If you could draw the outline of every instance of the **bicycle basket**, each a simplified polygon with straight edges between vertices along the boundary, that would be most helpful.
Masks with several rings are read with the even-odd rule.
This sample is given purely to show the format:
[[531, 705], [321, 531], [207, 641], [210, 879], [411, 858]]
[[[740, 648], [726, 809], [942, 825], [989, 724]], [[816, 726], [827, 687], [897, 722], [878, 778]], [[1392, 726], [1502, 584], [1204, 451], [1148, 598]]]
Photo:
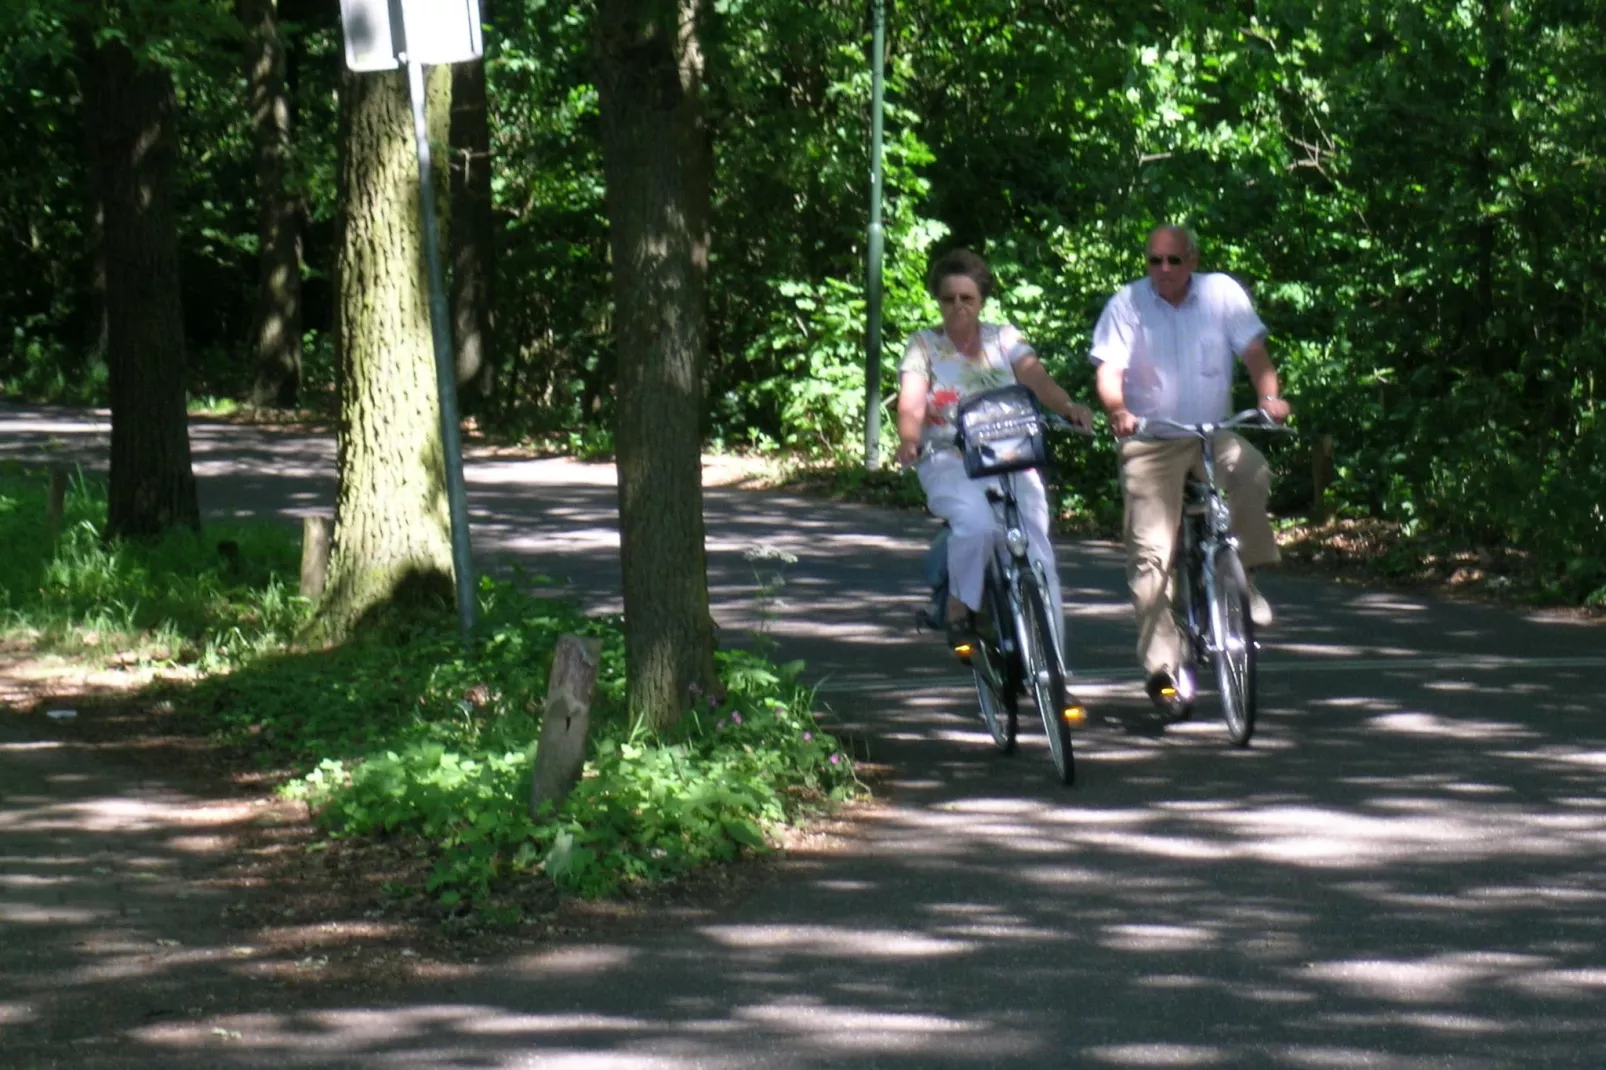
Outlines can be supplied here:
[[961, 401], [957, 410], [960, 442], [965, 470], [972, 479], [1038, 467], [1047, 462], [1047, 450], [1036, 399], [1027, 387], [1016, 384], [983, 392]]

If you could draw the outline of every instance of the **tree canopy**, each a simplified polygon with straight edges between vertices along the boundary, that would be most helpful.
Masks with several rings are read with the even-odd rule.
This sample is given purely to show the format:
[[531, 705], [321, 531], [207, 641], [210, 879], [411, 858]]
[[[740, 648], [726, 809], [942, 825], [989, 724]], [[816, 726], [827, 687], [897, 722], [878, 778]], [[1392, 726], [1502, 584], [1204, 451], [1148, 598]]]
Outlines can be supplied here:
[[[1600, 420], [1606, 314], [1606, 72], [1599, 5], [1585, 0], [1190, 0], [1144, 7], [1107, 0], [908, 0], [888, 6], [886, 393], [903, 334], [936, 316], [919, 283], [932, 250], [961, 242], [986, 252], [1004, 284], [994, 315], [1018, 322], [1063, 382], [1086, 391], [1085, 343], [1098, 306], [1116, 285], [1139, 274], [1142, 234], [1158, 220], [1186, 222], [1200, 234], [1205, 264], [1250, 281], [1306, 435], [1277, 461], [1303, 472], [1317, 434], [1332, 435], [1336, 465], [1330, 504], [1344, 515], [1386, 518], [1458, 543], [1515, 546], [1542, 563], [1559, 597], [1606, 599], [1606, 432]], [[712, 156], [703, 431], [712, 444], [851, 455], [862, 436], [865, 220], [868, 194], [869, 8], [862, 0], [717, 0], [705, 20], [704, 113]], [[190, 394], [247, 398], [260, 371], [252, 334], [260, 278], [256, 141], [236, 9], [210, 0], [50, 0], [0, 14], [0, 318], [0, 380], [9, 396], [82, 401], [106, 397], [93, 195], [74, 31], [128, 40], [141, 60], [171, 73], [181, 160], [173, 188]], [[592, 4], [497, 0], [487, 31], [496, 361], [477, 390], [480, 420], [511, 432], [566, 435], [579, 446], [609, 448], [618, 374]], [[327, 4], [281, 0], [286, 91], [294, 117], [285, 179], [304, 211], [303, 388], [311, 400], [332, 391], [339, 31]], [[1115, 500], [1111, 464], [1071, 470], [1072, 503], [1095, 512]], [[1308, 481], [1283, 481], [1293, 509]]]

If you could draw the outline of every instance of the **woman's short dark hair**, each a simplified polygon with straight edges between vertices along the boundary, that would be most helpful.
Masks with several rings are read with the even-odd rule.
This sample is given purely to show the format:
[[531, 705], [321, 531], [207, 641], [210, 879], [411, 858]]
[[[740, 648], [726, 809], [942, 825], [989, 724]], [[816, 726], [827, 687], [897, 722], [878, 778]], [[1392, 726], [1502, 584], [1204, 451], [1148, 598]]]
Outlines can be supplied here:
[[941, 281], [949, 276], [962, 275], [968, 277], [974, 282], [983, 301], [991, 297], [994, 285], [994, 278], [984, 258], [967, 248], [955, 248], [945, 253], [932, 264], [926, 279], [928, 293], [934, 298], [938, 298]]

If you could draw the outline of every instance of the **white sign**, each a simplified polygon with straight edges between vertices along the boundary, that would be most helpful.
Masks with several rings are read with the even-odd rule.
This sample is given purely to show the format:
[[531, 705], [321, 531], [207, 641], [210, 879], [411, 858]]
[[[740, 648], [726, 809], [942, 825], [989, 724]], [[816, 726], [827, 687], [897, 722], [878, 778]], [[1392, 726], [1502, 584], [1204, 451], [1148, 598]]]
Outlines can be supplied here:
[[442, 65], [473, 60], [484, 54], [479, 0], [340, 0], [348, 69], [360, 72], [396, 69], [403, 56], [424, 65]]

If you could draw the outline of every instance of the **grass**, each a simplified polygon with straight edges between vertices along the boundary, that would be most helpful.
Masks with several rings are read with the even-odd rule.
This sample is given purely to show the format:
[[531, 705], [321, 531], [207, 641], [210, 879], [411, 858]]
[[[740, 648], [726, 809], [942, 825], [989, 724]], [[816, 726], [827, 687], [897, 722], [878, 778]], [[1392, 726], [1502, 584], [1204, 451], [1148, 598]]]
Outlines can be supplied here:
[[[515, 882], [544, 881], [569, 894], [596, 898], [669, 881], [712, 864], [768, 849], [774, 836], [860, 790], [842, 744], [814, 720], [812, 693], [797, 682], [798, 665], [780, 667], [750, 651], [717, 654], [724, 692], [718, 704], [688, 711], [673, 730], [657, 734], [630, 723], [624, 713], [623, 635], [619, 619], [591, 617], [518, 581], [482, 581], [473, 652], [462, 650], [453, 616], [393, 616], [337, 648], [314, 649], [297, 641], [313, 609], [293, 592], [299, 560], [294, 531], [270, 524], [208, 528], [204, 535], [178, 531], [152, 543], [104, 543], [105, 494], [92, 480], [74, 479], [57, 533], [45, 525], [46, 477], [11, 468], [0, 475], [0, 613], [0, 630], [9, 641], [103, 658], [134, 651], [199, 669], [198, 680], [161, 685], [161, 696], [201, 720], [218, 746], [237, 747], [275, 774], [285, 794], [308, 801], [327, 836], [398, 839], [433, 862], [423, 889], [393, 889], [397, 896], [428, 892], [446, 909], [511, 923], [518, 915], [502, 891]], [[566, 633], [596, 636], [603, 648], [582, 780], [559, 809], [529, 813], [527, 801], [547, 674], [557, 639]]]
[[107, 509], [103, 485], [79, 475], [70, 480], [58, 529], [52, 531], [46, 520], [48, 481], [44, 474], [30, 475], [15, 467], [0, 471], [0, 544], [8, 548], [0, 558], [0, 629], [10, 638], [25, 638], [38, 649], [64, 653], [115, 652], [166, 661], [182, 661], [213, 670], [288, 643], [308, 617], [311, 608], [294, 594], [300, 553], [290, 529], [261, 525], [218, 525], [203, 532], [176, 531], [155, 543], [107, 542], [102, 537]]

